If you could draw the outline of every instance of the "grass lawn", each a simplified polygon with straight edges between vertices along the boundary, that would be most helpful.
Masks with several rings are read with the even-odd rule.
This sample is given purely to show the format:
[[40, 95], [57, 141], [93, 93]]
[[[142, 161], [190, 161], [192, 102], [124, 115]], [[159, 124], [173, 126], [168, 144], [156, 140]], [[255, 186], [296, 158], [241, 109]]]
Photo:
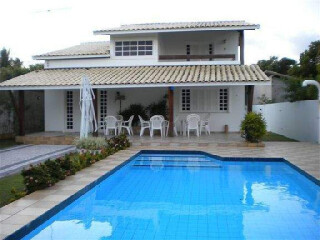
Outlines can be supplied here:
[[0, 140], [0, 149], [2, 149], [10, 147], [17, 145], [19, 144], [17, 143], [16, 143], [14, 139], [8, 139], [4, 140]]
[[263, 137], [262, 141], [267, 141], [265, 142], [272, 141], [279, 141], [294, 142], [298, 142], [297, 140], [291, 139], [286, 137], [282, 135], [277, 134], [272, 132], [269, 132]]
[[15, 188], [17, 192], [23, 191], [25, 187], [23, 182], [23, 178], [21, 174], [19, 173], [20, 174], [16, 174], [2, 178], [0, 180], [0, 207], [1, 207], [9, 203], [9, 200], [13, 197], [11, 193], [11, 189], [14, 188]]

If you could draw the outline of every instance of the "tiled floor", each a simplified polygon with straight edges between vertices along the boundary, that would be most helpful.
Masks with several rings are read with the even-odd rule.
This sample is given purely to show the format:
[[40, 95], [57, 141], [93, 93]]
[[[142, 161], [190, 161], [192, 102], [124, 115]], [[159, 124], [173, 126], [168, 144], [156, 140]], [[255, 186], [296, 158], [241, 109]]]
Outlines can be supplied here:
[[[250, 157], [283, 157], [318, 179], [320, 179], [320, 145], [308, 143], [290, 142], [270, 142], [263, 148], [234, 147], [226, 145], [221, 145], [222, 136], [218, 142], [200, 140], [188, 139], [183, 142], [172, 139], [166, 140], [155, 138], [151, 140], [146, 138], [146, 142], [133, 140], [133, 145], [130, 149], [119, 152], [83, 170], [50, 188], [35, 192], [0, 209], [0, 239], [1, 239], [12, 233], [66, 199], [90, 183], [125, 161], [133, 155], [143, 149], [180, 150], [200, 150], [221, 156]], [[226, 142], [232, 141], [227, 139]]]

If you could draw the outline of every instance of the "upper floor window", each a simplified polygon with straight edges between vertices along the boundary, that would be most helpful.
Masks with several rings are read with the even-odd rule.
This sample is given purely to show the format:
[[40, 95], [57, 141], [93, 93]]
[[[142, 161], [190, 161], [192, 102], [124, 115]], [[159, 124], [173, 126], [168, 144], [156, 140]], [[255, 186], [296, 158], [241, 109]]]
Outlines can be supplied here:
[[152, 55], [153, 51], [153, 45], [152, 41], [116, 41], [115, 44], [115, 56], [137, 56]]

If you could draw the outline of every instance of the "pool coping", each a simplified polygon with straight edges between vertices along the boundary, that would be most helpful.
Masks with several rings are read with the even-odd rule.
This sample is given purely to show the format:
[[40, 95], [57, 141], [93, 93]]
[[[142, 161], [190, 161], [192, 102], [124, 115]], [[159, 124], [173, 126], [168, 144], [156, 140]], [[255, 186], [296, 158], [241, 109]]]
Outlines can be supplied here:
[[[58, 212], [63, 209], [71, 203], [89, 191], [104, 180], [113, 174], [133, 159], [138, 156], [142, 154], [158, 153], [167, 154], [181, 153], [182, 154], [200, 154], [208, 156], [216, 159], [222, 161], [231, 161], [254, 162], [283, 162], [287, 164], [301, 174], [320, 187], [320, 181], [313, 176], [308, 173], [284, 158], [272, 157], [224, 157], [206, 152], [201, 150], [138, 150], [135, 154], [131, 155], [128, 159], [119, 164], [112, 169], [88, 184], [78, 191], [71, 195], [67, 198], [45, 212], [37, 217], [33, 220], [28, 223], [4, 238], [6, 240], [17, 239], [21, 239], [54, 215]], [[108, 161], [108, 158], [104, 159]]]

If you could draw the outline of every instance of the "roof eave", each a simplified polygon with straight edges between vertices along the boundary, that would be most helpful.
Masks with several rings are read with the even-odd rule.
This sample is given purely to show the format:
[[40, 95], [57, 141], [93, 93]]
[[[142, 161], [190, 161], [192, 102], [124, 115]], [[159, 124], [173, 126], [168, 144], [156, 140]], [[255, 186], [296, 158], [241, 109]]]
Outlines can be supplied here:
[[192, 28], [172, 29], [164, 29], [144, 30], [127, 30], [123, 31], [113, 30], [99, 30], [93, 31], [94, 36], [95, 35], [111, 35], [132, 34], [136, 34], [151, 33], [155, 33], [176, 32], [184, 32], [205, 31], [225, 31], [248, 30], [252, 30], [259, 29], [260, 25], [258, 23], [257, 25], [243, 26], [235, 27], [223, 27], [203, 28]]
[[[150, 88], [159, 87], [206, 87], [213, 86], [217, 87], [226, 86], [242, 86], [253, 85], [266, 86], [271, 85], [270, 80], [266, 80], [262, 81], [252, 81], [226, 82], [220, 81], [222, 82], [204, 83], [168, 83], [138, 84], [112, 84], [92, 85], [92, 89], [109, 89], [130, 88], [146, 88], [146, 87]], [[82, 87], [79, 85], [63, 85], [61, 86], [53, 85], [51, 86], [3, 86], [5, 87], [0, 86], [0, 91], [9, 90], [76, 90]]]

